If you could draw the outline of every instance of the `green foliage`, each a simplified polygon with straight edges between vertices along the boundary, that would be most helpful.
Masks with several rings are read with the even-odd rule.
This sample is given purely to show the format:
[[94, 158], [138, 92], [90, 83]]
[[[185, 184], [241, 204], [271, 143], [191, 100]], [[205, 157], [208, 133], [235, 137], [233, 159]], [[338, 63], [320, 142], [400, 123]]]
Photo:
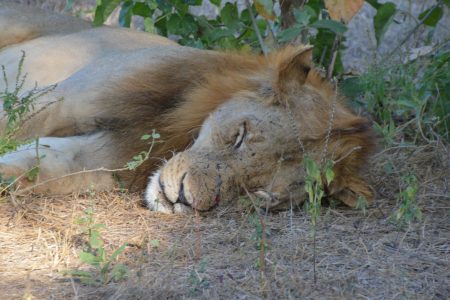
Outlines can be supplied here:
[[3, 110], [6, 114], [7, 121], [5, 130], [0, 136], [0, 155], [13, 151], [21, 144], [14, 137], [15, 134], [20, 127], [26, 120], [25, 115], [34, 109], [34, 104], [37, 99], [52, 91], [56, 88], [56, 85], [43, 88], [38, 88], [37, 84], [30, 90], [24, 93], [23, 88], [26, 82], [27, 74], [23, 74], [23, 66], [25, 61], [26, 55], [24, 51], [23, 52], [18, 64], [14, 87], [10, 88], [6, 73], [6, 69], [4, 65], [1, 65], [3, 81], [5, 85], [5, 90], [0, 92], [0, 98], [3, 104]]
[[[376, 14], [373, 19], [375, 35], [377, 42], [378, 47], [383, 39], [385, 33], [393, 21], [396, 14], [399, 10], [394, 2], [386, 2], [381, 4], [376, 0], [365, 0], [377, 10]], [[442, 17], [443, 15], [443, 8], [441, 3], [439, 3], [422, 12], [419, 16], [419, 20], [423, 22], [423, 24], [433, 27], [435, 27]]]
[[416, 202], [416, 195], [418, 190], [418, 186], [417, 179], [414, 175], [407, 175], [402, 177], [402, 183], [403, 187], [398, 195], [398, 200], [400, 204], [399, 208], [393, 214], [391, 217], [396, 223], [399, 226], [409, 225], [414, 221], [419, 221], [422, 217], [422, 213]]
[[156, 143], [161, 142], [160, 140], [159, 142], [160, 136], [160, 134], [155, 131], [155, 129], [154, 128], [151, 134], [146, 134], [141, 137], [141, 140], [145, 141], [151, 139], [149, 148], [147, 151], [143, 151], [132, 158], [132, 161], [128, 162], [127, 161], [126, 168], [129, 170], [134, 170], [141, 166], [145, 161], [149, 159], [149, 156], [153, 149]]
[[360, 210], [363, 214], [365, 217], [367, 213], [367, 201], [364, 197], [360, 196], [357, 199], [356, 205], [355, 208]]
[[431, 56], [422, 58], [404, 65], [385, 66], [381, 65], [372, 68], [369, 72], [358, 78], [354, 78], [346, 84], [344, 91], [349, 91], [348, 95], [365, 107], [373, 117], [375, 122], [375, 128], [383, 137], [386, 144], [392, 144], [397, 140], [415, 143], [421, 140], [426, 141], [440, 139], [450, 141], [450, 103], [447, 99], [450, 99], [450, 74], [449, 69], [450, 51], [439, 51]]
[[430, 7], [432, 8], [426, 10], [419, 15], [419, 20], [423, 21], [424, 24], [433, 27], [435, 27], [442, 17], [443, 15], [443, 8], [441, 7]]
[[248, 221], [253, 228], [254, 228], [254, 232], [251, 238], [254, 243], [255, 248], [258, 250], [263, 250], [263, 251], [268, 249], [268, 245], [266, 241], [266, 237], [271, 235], [270, 234], [270, 229], [264, 228], [266, 227], [261, 218], [256, 211], [248, 216]]
[[[330, 185], [334, 179], [335, 175], [333, 170], [334, 164], [332, 160], [327, 160], [325, 164], [321, 166], [313, 159], [305, 154], [303, 161], [306, 175], [305, 176], [305, 190], [308, 195], [308, 201], [304, 204], [311, 218], [313, 241], [313, 266], [314, 282], [316, 282], [316, 238], [317, 224], [321, 209], [321, 204], [322, 200], [325, 195], [324, 188]], [[324, 178], [326, 182], [322, 182]]]
[[120, 263], [115, 263], [119, 255], [123, 253], [127, 245], [126, 243], [115, 250], [109, 256], [104, 246], [104, 242], [101, 234], [101, 230], [107, 227], [103, 224], [95, 222], [94, 211], [93, 207], [90, 207], [84, 210], [84, 217], [77, 219], [76, 223], [81, 226], [81, 233], [86, 236], [86, 243], [84, 249], [79, 254], [79, 258], [80, 262], [91, 267], [90, 271], [76, 269], [64, 271], [64, 274], [78, 279], [85, 284], [98, 286], [99, 285], [106, 284], [112, 281], [116, 282], [122, 280], [126, 277], [128, 270], [126, 266]]
[[[250, 17], [250, 12], [246, 9], [239, 13], [236, 3], [226, 3], [221, 9], [216, 18], [212, 19], [208, 19], [204, 16], [195, 16], [189, 8], [201, 5], [202, 1], [198, 0], [187, 1], [183, 0], [158, 1], [154, 0], [139, 1], [131, 0], [120, 1], [114, 0], [102, 0], [98, 2], [95, 13], [94, 24], [98, 25], [102, 24], [115, 8], [120, 7], [119, 22], [121, 26], [129, 27], [132, 15], [137, 15], [144, 18], [144, 29], [148, 32], [153, 33], [157, 33], [164, 36], [172, 36], [176, 38], [180, 44], [187, 45], [199, 48], [210, 48], [241, 49], [250, 45], [257, 47], [257, 38], [252, 29], [252, 25]], [[267, 27], [266, 22], [257, 22], [261, 31], [265, 31]], [[219, 7], [220, 1], [211, 2]]]
[[210, 285], [210, 283], [203, 275], [205, 272], [207, 264], [207, 260], [203, 259], [197, 268], [194, 267], [193, 269], [189, 274], [189, 275], [188, 279], [191, 286], [189, 290], [189, 294], [194, 297], [200, 295], [202, 291], [202, 290], [207, 289]]
[[[133, 14], [144, 18], [144, 30], [151, 33], [156, 33], [177, 39], [180, 44], [199, 48], [212, 49], [235, 49], [261, 51], [263, 46], [259, 44], [257, 34], [261, 34], [269, 44], [274, 32], [277, 42], [273, 45], [269, 45], [270, 48], [277, 47], [277, 43], [287, 43], [298, 39], [304, 43], [314, 43], [317, 48], [315, 52], [315, 57], [325, 57], [324, 62], [329, 64], [334, 40], [337, 35], [342, 36], [346, 29], [344, 24], [331, 20], [326, 12], [323, 0], [311, 0], [301, 8], [294, 11], [296, 23], [290, 28], [281, 31], [281, 16], [275, 15], [274, 10], [275, 1], [269, 0], [255, 0], [249, 10], [248, 6], [240, 12], [236, 3], [226, 3], [222, 6], [220, 0], [210, 2], [217, 6], [219, 13], [213, 18], [209, 19], [204, 16], [192, 14], [192, 8], [202, 4], [202, 0], [194, 0], [190, 1], [180, 0], [159, 1], [155, 0], [127, 0], [123, 1], [115, 0], [98, 0], [95, 12], [94, 24], [101, 25], [115, 8], [120, 8], [119, 19], [119, 25], [129, 28]], [[335, 72], [342, 71], [342, 66], [338, 55]], [[255, 32], [252, 21], [251, 14], [255, 16], [256, 26], [259, 32]]]
[[387, 2], [383, 4], [376, 7], [377, 11], [373, 21], [374, 21], [374, 26], [375, 36], [377, 41], [377, 45], [380, 45], [380, 43], [385, 33], [392, 22], [395, 14], [397, 12], [396, 5], [391, 2]]
[[[335, 173], [334, 175], [333, 167], [334, 165], [332, 161], [328, 160], [322, 168], [321, 168], [317, 162], [308, 156], [304, 156], [304, 165], [306, 174], [305, 179], [305, 190], [308, 195], [308, 202], [306, 202], [306, 207], [311, 217], [311, 221], [314, 229], [317, 224], [317, 220], [320, 213], [321, 207], [321, 202], [325, 195], [324, 188], [324, 184], [330, 185], [334, 179]], [[322, 181], [325, 179], [325, 182]]]
[[[5, 66], [1, 64], [3, 82], [6, 88], [0, 93], [0, 100], [2, 101], [6, 119], [6, 128], [0, 135], [0, 156], [17, 149], [24, 142], [19, 142], [15, 137], [16, 133], [27, 120], [33, 116], [25, 116], [34, 110], [34, 104], [37, 99], [53, 91], [57, 85], [53, 85], [39, 89], [36, 82], [33, 88], [27, 91], [23, 91], [27, 78], [27, 74], [23, 74], [23, 68], [25, 61], [26, 55], [23, 50], [21, 57], [18, 63], [17, 72], [15, 79], [14, 88], [10, 87], [7, 76]], [[24, 174], [27, 179], [31, 181], [35, 180], [38, 176], [40, 169], [40, 162], [44, 155], [39, 155], [39, 138], [35, 138], [36, 148], [36, 156], [37, 164]], [[2, 178], [0, 175], [0, 189], [2, 193], [14, 184], [16, 178]], [[32, 114], [37, 114], [44, 108]], [[50, 105], [54, 102], [50, 102]]]

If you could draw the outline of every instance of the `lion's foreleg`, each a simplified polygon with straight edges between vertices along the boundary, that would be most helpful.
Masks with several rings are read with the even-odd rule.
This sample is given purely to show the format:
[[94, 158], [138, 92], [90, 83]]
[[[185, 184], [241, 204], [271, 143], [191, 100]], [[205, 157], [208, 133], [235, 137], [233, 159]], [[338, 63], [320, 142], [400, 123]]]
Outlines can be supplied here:
[[31, 190], [38, 193], [51, 194], [61, 194], [84, 190], [91, 188], [98, 190], [104, 190], [111, 189], [114, 185], [112, 174], [109, 170], [123, 165], [112, 157], [114, 152], [110, 144], [108, 133], [101, 132], [87, 135], [58, 138], [48, 137], [39, 139], [34, 143], [27, 144], [20, 147], [15, 151], [0, 158], [0, 172], [3, 180], [8, 179], [17, 180], [15, 185], [19, 189]]

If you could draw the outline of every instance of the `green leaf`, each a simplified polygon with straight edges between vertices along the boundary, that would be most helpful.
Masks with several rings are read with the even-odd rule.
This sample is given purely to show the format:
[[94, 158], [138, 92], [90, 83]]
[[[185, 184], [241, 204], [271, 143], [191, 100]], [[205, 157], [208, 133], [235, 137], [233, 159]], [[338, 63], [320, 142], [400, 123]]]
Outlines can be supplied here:
[[99, 257], [94, 256], [92, 253], [82, 251], [79, 255], [80, 261], [87, 264], [94, 266], [98, 266], [100, 263]]
[[189, 14], [185, 14], [181, 19], [179, 25], [180, 27], [177, 32], [181, 35], [187, 37], [191, 36], [191, 35], [195, 36], [196, 35], [198, 30], [198, 26], [193, 16]]
[[379, 4], [377, 0], [366, 0], [366, 2], [367, 2], [374, 8], [378, 10], [381, 6], [381, 4]]
[[443, 11], [442, 7], [433, 7], [431, 8], [426, 10], [419, 15], [419, 20], [423, 20], [432, 9], [434, 10], [430, 13], [430, 14], [424, 21], [423, 23], [428, 26], [435, 27], [437, 24], [441, 19], [443, 15]]
[[290, 28], [288, 28], [279, 32], [277, 37], [279, 42], [283, 43], [284, 42], [289, 42], [291, 41], [300, 35], [303, 29], [303, 27], [297, 25]]
[[375, 35], [377, 42], [378, 46], [379, 45], [387, 29], [392, 22], [394, 16], [396, 12], [396, 6], [395, 4], [391, 2], [387, 2], [387, 3], [382, 4], [378, 9], [373, 21], [374, 21], [374, 25]]
[[94, 21], [94, 25], [99, 26], [97, 25], [102, 25], [104, 22], [116, 7], [118, 7], [121, 2], [121, 0], [101, 0], [101, 5], [97, 5], [95, 13]]
[[208, 35], [208, 39], [213, 42], [225, 37], [229, 37], [234, 35], [234, 31], [230, 29], [214, 28], [216, 29], [211, 30], [209, 34]]
[[133, 2], [129, 1], [125, 1], [127, 2], [124, 2], [121, 8], [119, 15], [119, 25], [123, 27], [130, 27], [132, 17], [133, 13], [133, 6], [134, 6]]
[[147, 134], [144, 134], [141, 138], [141, 140], [147, 140], [151, 138], [151, 135]]
[[317, 15], [313, 8], [309, 6], [305, 6], [301, 9], [297, 8], [296, 10], [295, 8], [293, 14], [297, 23], [298, 24], [302, 26], [308, 26], [311, 22], [317, 18]]
[[220, 7], [221, 3], [221, 0], [210, 0], [210, 2], [214, 5], [218, 7]]
[[366, 215], [367, 202], [365, 198], [363, 196], [359, 196], [357, 199], [356, 206], [355, 208], [361, 210], [364, 216], [365, 215]]
[[156, 34], [157, 34], [157, 31], [154, 23], [152, 19], [153, 18], [147, 17], [144, 20], [144, 30], [149, 33]]
[[100, 232], [96, 230], [91, 230], [91, 232], [89, 238], [89, 242], [90, 246], [94, 249], [98, 249], [102, 247], [104, 243], [103, 242]]
[[318, 28], [328, 29], [336, 34], [338, 34], [342, 35], [347, 29], [347, 27], [343, 24], [339, 22], [333, 20], [329, 20], [321, 19], [323, 20], [319, 20], [310, 25], [311, 27]]
[[183, 0], [184, 3], [189, 5], [190, 6], [198, 6], [202, 5], [202, 2], [204, 1], [200, 0]]
[[222, 21], [224, 25], [228, 28], [233, 30], [237, 30], [239, 27], [239, 16], [237, 6], [236, 4], [228, 3], [226, 3], [224, 7], [222, 9], [220, 15]]
[[333, 170], [334, 163], [332, 160], [328, 160], [326, 163], [325, 168], [325, 176], [327, 184], [328, 185], [330, 185], [333, 180], [334, 180], [335, 176], [335, 174]]
[[63, 275], [68, 275], [74, 277], [79, 277], [92, 278], [92, 274], [90, 272], [81, 270], [66, 270], [62, 271]]
[[319, 168], [317, 163], [312, 159], [308, 157], [305, 157], [305, 166], [307, 174], [310, 177], [318, 182], [322, 181], [321, 180], [321, 177]]
[[39, 166], [34, 166], [33, 168], [29, 170], [26, 174], [26, 178], [30, 181], [34, 181], [37, 177], [39, 173], [40, 169]]
[[168, 17], [166, 25], [167, 29], [167, 34], [177, 34], [178, 32], [181, 21], [181, 17], [177, 14], [173, 14]]
[[140, 2], [138, 2], [134, 4], [133, 9], [133, 13], [134, 15], [138, 15], [145, 18], [151, 17], [153, 13], [153, 10], [157, 8], [157, 4], [155, 2], [156, 6], [156, 7], [151, 6], [154, 4], [150, 3], [148, 4]]
[[344, 79], [340, 82], [340, 86], [339, 90], [342, 91], [345, 96], [351, 98], [355, 98], [359, 96], [363, 95], [366, 90], [364, 84], [362, 84], [360, 77], [349, 77], [345, 79]]
[[126, 243], [124, 243], [124, 244], [114, 251], [110, 257], [109, 260], [111, 262], [113, 261], [124, 251], [128, 244]]
[[121, 264], [116, 264], [111, 271], [112, 279], [116, 282], [121, 280], [125, 278], [128, 271], [128, 269], [125, 265]]

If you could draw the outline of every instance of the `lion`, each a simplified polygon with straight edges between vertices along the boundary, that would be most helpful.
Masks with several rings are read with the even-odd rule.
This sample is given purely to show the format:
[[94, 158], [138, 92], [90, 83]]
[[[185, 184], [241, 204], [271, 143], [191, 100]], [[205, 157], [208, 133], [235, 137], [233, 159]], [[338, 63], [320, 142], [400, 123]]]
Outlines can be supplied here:
[[[256, 196], [265, 208], [275, 210], [302, 203], [306, 199], [303, 161], [306, 155], [320, 163], [332, 159], [335, 178], [330, 185], [324, 187], [326, 195], [354, 208], [359, 197], [372, 201], [373, 192], [360, 173], [367, 172], [366, 162], [374, 146], [374, 136], [367, 119], [357, 115], [349, 109], [331, 84], [323, 79], [312, 64], [312, 46], [288, 46], [265, 57], [260, 55], [202, 50], [181, 46], [163, 37], [121, 28], [95, 27], [88, 23], [71, 17], [33, 10], [9, 4], [0, 4], [0, 64], [5, 66], [7, 82], [14, 82], [21, 53], [27, 56], [22, 67], [28, 76], [23, 89], [32, 89], [37, 82], [40, 87], [52, 87], [52, 91], [38, 98], [16, 135], [22, 142], [39, 138], [39, 144], [29, 143], [0, 158], [0, 172], [3, 177], [16, 177], [20, 187], [44, 194], [61, 194], [93, 188], [100, 190], [110, 190], [117, 186], [116, 177], [127, 189], [143, 191], [145, 204], [152, 210], [167, 213], [205, 212], [221, 205], [233, 204], [240, 195]], [[135, 155], [148, 149], [150, 141], [140, 138], [154, 130], [160, 135], [161, 141], [154, 144], [148, 159], [134, 171], [123, 170], [123, 166]], [[39, 182], [30, 182], [21, 175], [38, 164], [39, 168]], [[2, 111], [1, 128], [6, 130], [5, 112]], [[5, 82], [0, 82], [0, 92], [7, 88]], [[120, 170], [113, 176], [111, 170]]]

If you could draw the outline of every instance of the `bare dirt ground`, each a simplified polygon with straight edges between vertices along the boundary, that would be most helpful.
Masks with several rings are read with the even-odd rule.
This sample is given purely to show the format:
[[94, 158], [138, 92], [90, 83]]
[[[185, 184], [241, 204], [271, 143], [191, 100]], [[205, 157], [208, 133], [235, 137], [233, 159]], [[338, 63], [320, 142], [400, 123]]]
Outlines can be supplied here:
[[[266, 228], [265, 241], [268, 247], [264, 253], [257, 248], [258, 227], [252, 220], [249, 209], [222, 208], [204, 216], [173, 216], [150, 212], [139, 205], [139, 195], [115, 193], [47, 198], [31, 197], [20, 199], [4, 198], [0, 204], [0, 288], [2, 299], [177, 299], [181, 298], [216, 299], [299, 299], [339, 298], [378, 299], [447, 299], [450, 294], [450, 233], [449, 146], [429, 145], [419, 147], [387, 149], [375, 155], [367, 171], [369, 179], [378, 195], [374, 205], [368, 208], [366, 215], [359, 211], [340, 206], [322, 208], [317, 238], [317, 284], [313, 279], [313, 245], [309, 216], [302, 210], [262, 215]], [[109, 254], [125, 242], [129, 244], [119, 259], [129, 270], [127, 278], [117, 283], [112, 282], [101, 286], [89, 286], [63, 275], [64, 270], [76, 268], [90, 270], [77, 257], [87, 239], [76, 222], [87, 207], [93, 207], [96, 221], [107, 226], [101, 231]], [[404, 227], [398, 227], [390, 218], [399, 206], [396, 195], [403, 186], [398, 178], [407, 173], [415, 174], [419, 180], [418, 205], [422, 212], [422, 219]]]

